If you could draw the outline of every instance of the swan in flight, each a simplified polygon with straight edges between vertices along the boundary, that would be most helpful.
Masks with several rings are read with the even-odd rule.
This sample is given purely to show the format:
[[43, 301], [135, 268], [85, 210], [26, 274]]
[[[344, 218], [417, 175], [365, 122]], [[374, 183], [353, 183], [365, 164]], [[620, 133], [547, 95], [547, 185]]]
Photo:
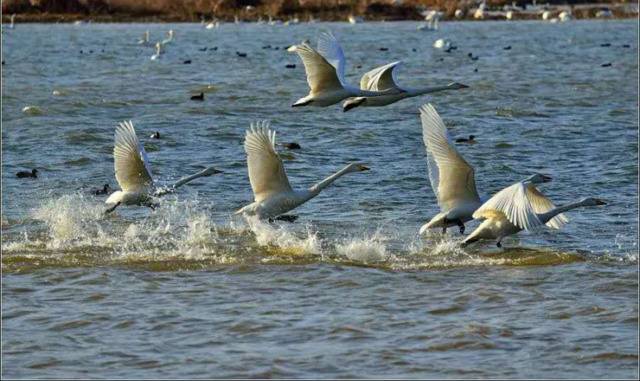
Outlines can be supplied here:
[[167, 38], [165, 39], [161, 42], [163, 46], [164, 45], [173, 42], [174, 38], [174, 32], [173, 30], [169, 30], [167, 33]]
[[386, 94], [382, 92], [375, 92], [363, 90], [346, 83], [345, 78], [345, 65], [346, 61], [341, 47], [333, 34], [324, 31], [319, 38], [317, 51], [308, 44], [304, 43], [296, 46], [294, 51], [299, 55], [304, 65], [310, 92], [307, 96], [296, 101], [291, 107], [311, 106], [326, 107], [335, 104], [349, 97], [376, 96]]
[[151, 60], [155, 60], [159, 59], [162, 53], [162, 46], [160, 42], [155, 43], [156, 53], [150, 57]]
[[137, 205], [154, 207], [152, 197], [159, 196], [172, 192], [179, 187], [197, 178], [211, 175], [222, 172], [213, 167], [209, 167], [193, 175], [182, 178], [174, 184], [166, 188], [155, 188], [149, 164], [149, 160], [143, 146], [140, 144], [131, 121], [120, 122], [115, 134], [114, 159], [115, 177], [122, 190], [112, 193], [104, 203], [113, 205], [104, 212], [109, 213], [121, 205]]
[[474, 212], [473, 219], [485, 219], [463, 242], [463, 246], [484, 239], [497, 239], [497, 246], [502, 248], [501, 241], [504, 237], [515, 234], [522, 230], [532, 230], [543, 225], [555, 229], [559, 229], [569, 221], [562, 213], [578, 207], [605, 205], [604, 201], [594, 198], [586, 198], [581, 201], [557, 207], [536, 188], [536, 184], [551, 182], [551, 177], [540, 174], [535, 174], [500, 191]]
[[269, 125], [267, 121], [252, 124], [246, 134], [244, 146], [247, 157], [247, 162], [249, 177], [254, 196], [254, 202], [238, 210], [235, 214], [255, 215], [260, 219], [270, 219], [275, 218], [297, 207], [316, 196], [324, 189], [340, 177], [348, 173], [365, 171], [370, 168], [358, 163], [351, 163], [341, 170], [314, 185], [306, 190], [292, 190], [281, 159], [276, 150], [275, 131], [269, 129]]
[[149, 44], [149, 40], [150, 36], [148, 29], [143, 35], [142, 37], [138, 42], [138, 44], [144, 45], [148, 45]]
[[426, 104], [420, 108], [423, 133], [423, 138], [427, 153], [428, 172], [431, 185], [440, 206], [441, 212], [420, 228], [420, 235], [428, 229], [441, 227], [444, 233], [448, 227], [458, 225], [462, 235], [465, 229], [464, 223], [473, 219], [472, 214], [483, 204], [476, 189], [474, 170], [460, 154], [456, 149], [451, 141], [444, 123], [435, 109], [431, 104]]
[[420, 88], [403, 88], [397, 85], [396, 74], [396, 70], [401, 64], [401, 60], [376, 68], [364, 74], [361, 79], [360, 86], [362, 90], [377, 92], [388, 92], [388, 94], [374, 97], [359, 97], [347, 99], [343, 104], [343, 111], [346, 112], [353, 108], [360, 106], [371, 107], [385, 106], [406, 98], [419, 96], [425, 94], [448, 90], [455, 90], [469, 88], [464, 84], [453, 82], [445, 86], [428, 87]]

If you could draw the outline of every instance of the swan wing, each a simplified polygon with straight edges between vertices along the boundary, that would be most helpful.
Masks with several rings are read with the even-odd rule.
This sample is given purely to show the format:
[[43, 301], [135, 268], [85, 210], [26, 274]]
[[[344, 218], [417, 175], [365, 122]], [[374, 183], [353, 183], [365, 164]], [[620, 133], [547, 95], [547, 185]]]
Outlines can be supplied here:
[[322, 32], [318, 39], [317, 51], [325, 58], [327, 62], [331, 64], [335, 69], [339, 80], [341, 84], [345, 84], [345, 70], [346, 60], [342, 49], [335, 36], [330, 32]]
[[384, 91], [390, 89], [399, 89], [395, 76], [395, 69], [401, 65], [401, 61], [397, 61], [376, 68], [364, 74], [361, 79], [360, 86], [362, 90], [375, 91]]
[[[532, 184], [528, 184], [526, 188], [527, 196], [530, 202], [534, 211], [538, 214], [542, 214], [547, 212], [555, 208], [555, 205], [545, 196]], [[546, 223], [546, 227], [547, 226], [554, 229], [559, 229], [565, 224], [569, 222], [568, 218], [563, 214], [559, 214], [553, 218]]]
[[473, 213], [473, 218], [477, 219], [488, 218], [492, 218], [497, 213], [501, 213], [514, 225], [521, 229], [531, 230], [542, 225], [528, 196], [527, 188], [523, 182], [518, 182], [502, 190], [492, 197]]
[[459, 153], [452, 144], [445, 125], [435, 109], [430, 103], [421, 107], [421, 118], [423, 130], [423, 138], [427, 153], [427, 161], [431, 186], [438, 199], [438, 203], [443, 210], [449, 210], [463, 202], [480, 202], [476, 188], [474, 170]]
[[123, 191], [140, 191], [153, 183], [151, 172], [149, 165], [149, 160], [143, 146], [140, 144], [131, 121], [126, 121], [119, 123], [115, 133], [114, 160], [115, 176], [118, 183]]
[[342, 88], [342, 84], [336, 72], [335, 67], [330, 64], [323, 56], [307, 44], [301, 44], [296, 47], [295, 51], [300, 57], [303, 63], [307, 77], [307, 81], [312, 93], [317, 93], [334, 90]]
[[269, 123], [265, 121], [250, 124], [252, 128], [246, 133], [244, 145], [245, 151], [247, 155], [247, 161], [249, 177], [256, 203], [261, 201], [276, 193], [292, 191], [282, 161], [275, 148], [275, 131], [269, 130]]

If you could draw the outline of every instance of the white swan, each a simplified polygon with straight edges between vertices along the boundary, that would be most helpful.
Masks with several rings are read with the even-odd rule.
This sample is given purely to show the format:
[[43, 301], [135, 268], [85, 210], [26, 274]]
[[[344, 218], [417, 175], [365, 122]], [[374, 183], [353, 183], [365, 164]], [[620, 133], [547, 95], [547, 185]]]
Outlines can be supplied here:
[[396, 102], [402, 99], [440, 91], [461, 89], [469, 87], [463, 84], [455, 82], [442, 86], [419, 88], [402, 88], [397, 84], [396, 77], [396, 69], [401, 65], [401, 61], [397, 61], [374, 69], [364, 74], [361, 79], [360, 86], [362, 90], [378, 92], [390, 92], [390, 94], [373, 97], [359, 97], [348, 99], [343, 103], [343, 111], [345, 112], [358, 106], [373, 107], [385, 106]]
[[221, 172], [213, 167], [209, 167], [202, 171], [190, 176], [184, 177], [171, 186], [164, 188], [155, 188], [149, 165], [149, 160], [143, 146], [140, 144], [131, 121], [120, 122], [116, 129], [114, 151], [114, 159], [115, 177], [122, 190], [112, 193], [104, 203], [113, 205], [104, 212], [111, 212], [121, 205], [137, 205], [153, 207], [153, 196], [160, 196], [173, 191], [177, 188], [199, 177], [208, 176]]
[[10, 16], [10, 25], [7, 27], [10, 29], [14, 29], [15, 27], [14, 21], [15, 19], [16, 14], [15, 13]]
[[269, 122], [263, 121], [251, 125], [251, 129], [247, 131], [244, 144], [245, 151], [247, 155], [247, 162], [249, 177], [254, 196], [254, 202], [238, 210], [235, 214], [255, 215], [260, 219], [271, 219], [283, 214], [295, 208], [318, 195], [324, 189], [340, 177], [348, 173], [368, 170], [367, 166], [357, 163], [353, 163], [349, 165], [306, 190], [293, 190], [290, 185], [281, 159], [278, 154], [275, 147], [275, 131], [269, 130]]
[[294, 103], [292, 107], [310, 106], [325, 107], [335, 104], [349, 97], [368, 96], [377, 96], [385, 93], [366, 91], [346, 83], [344, 74], [346, 61], [341, 47], [333, 34], [325, 32], [319, 36], [317, 51], [305, 43], [296, 46], [295, 51], [300, 57], [304, 65], [310, 92], [306, 97], [301, 98]]
[[447, 49], [451, 46], [451, 42], [449, 40], [440, 38], [434, 42], [433, 47], [439, 49]]
[[604, 201], [594, 198], [586, 198], [578, 202], [559, 207], [555, 207], [553, 203], [538, 190], [535, 185], [551, 181], [550, 177], [540, 174], [536, 174], [523, 181], [515, 183], [499, 192], [481, 206], [472, 216], [476, 219], [485, 219], [463, 242], [463, 246], [484, 239], [497, 239], [497, 246], [501, 247], [501, 241], [504, 237], [515, 234], [522, 230], [531, 230], [544, 225], [559, 230], [568, 220], [562, 213], [575, 208], [588, 206], [605, 205]]
[[169, 30], [167, 33], [167, 38], [162, 41], [161, 44], [164, 45], [173, 42], [174, 38], [174, 32], [173, 30]]
[[561, 22], [566, 22], [571, 20], [572, 18], [572, 16], [571, 11], [569, 11], [563, 10], [558, 16], [558, 17]]
[[148, 45], [150, 41], [149, 42], [150, 35], [148, 30], [145, 32], [142, 37], [138, 42], [138, 44], [144, 45]]
[[155, 60], [159, 59], [162, 53], [162, 46], [160, 42], [155, 43], [156, 53], [150, 57], [151, 60]]
[[436, 195], [441, 212], [420, 228], [420, 235], [428, 229], [441, 227], [444, 233], [447, 227], [456, 225], [460, 227], [460, 234], [464, 233], [464, 222], [470, 221], [474, 212], [483, 204], [477, 192], [475, 183], [474, 170], [458, 152], [452, 143], [444, 123], [431, 103], [420, 108], [423, 133], [423, 138], [427, 153], [427, 160], [429, 177], [432, 189]]

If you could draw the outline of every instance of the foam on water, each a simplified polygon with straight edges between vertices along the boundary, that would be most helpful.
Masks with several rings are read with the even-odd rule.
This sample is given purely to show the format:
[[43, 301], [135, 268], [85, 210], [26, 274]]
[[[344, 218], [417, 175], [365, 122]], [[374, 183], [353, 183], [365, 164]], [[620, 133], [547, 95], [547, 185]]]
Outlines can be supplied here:
[[378, 230], [371, 236], [347, 238], [343, 243], [335, 243], [336, 252], [340, 255], [347, 257], [349, 260], [366, 264], [371, 263], [383, 262], [390, 258], [387, 252], [387, 247], [385, 242], [385, 238], [382, 232]]

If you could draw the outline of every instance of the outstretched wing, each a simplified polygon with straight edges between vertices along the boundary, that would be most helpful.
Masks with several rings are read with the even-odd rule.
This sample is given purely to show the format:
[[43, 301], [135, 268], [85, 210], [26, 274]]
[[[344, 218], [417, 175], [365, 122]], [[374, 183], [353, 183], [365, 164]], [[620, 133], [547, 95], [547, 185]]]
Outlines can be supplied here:
[[[527, 196], [535, 213], [542, 214], [547, 212], [555, 208], [555, 205], [545, 196], [532, 184], [528, 184], [526, 188]], [[554, 229], [559, 229], [570, 220], [563, 214], [559, 214], [553, 218], [546, 223], [546, 227], [547, 226]]]
[[256, 202], [262, 201], [273, 194], [292, 190], [290, 185], [281, 160], [275, 148], [275, 131], [269, 130], [269, 124], [266, 120], [261, 122], [252, 123], [250, 129], [246, 134], [244, 145], [247, 156], [247, 162], [250, 181]]
[[342, 88], [342, 83], [339, 78], [335, 68], [319, 53], [307, 44], [296, 45], [295, 52], [299, 55], [304, 65], [307, 78], [307, 81], [312, 93], [317, 93]]
[[335, 68], [338, 78], [341, 84], [345, 84], [345, 68], [346, 60], [342, 49], [335, 36], [330, 32], [322, 32], [318, 39], [317, 51]]
[[397, 61], [376, 68], [364, 74], [361, 79], [360, 86], [362, 90], [375, 91], [384, 91], [390, 89], [399, 89], [395, 76], [395, 69], [401, 65], [401, 61]]
[[502, 190], [492, 197], [473, 213], [473, 218], [478, 219], [491, 217], [497, 212], [501, 212], [511, 223], [521, 229], [530, 230], [543, 225], [538, 218], [533, 206], [528, 196], [527, 188], [523, 182], [518, 182]]
[[427, 153], [427, 160], [431, 185], [438, 200], [439, 205], [443, 211], [451, 209], [461, 202], [480, 202], [476, 188], [474, 174], [474, 170], [458, 152], [452, 144], [444, 123], [431, 103], [420, 107], [423, 132], [423, 138]]
[[131, 121], [120, 122], [116, 130], [115, 136], [114, 157], [115, 178], [123, 191], [140, 191], [146, 187], [152, 185], [153, 181], [149, 165], [149, 161], [143, 146], [140, 144]]

